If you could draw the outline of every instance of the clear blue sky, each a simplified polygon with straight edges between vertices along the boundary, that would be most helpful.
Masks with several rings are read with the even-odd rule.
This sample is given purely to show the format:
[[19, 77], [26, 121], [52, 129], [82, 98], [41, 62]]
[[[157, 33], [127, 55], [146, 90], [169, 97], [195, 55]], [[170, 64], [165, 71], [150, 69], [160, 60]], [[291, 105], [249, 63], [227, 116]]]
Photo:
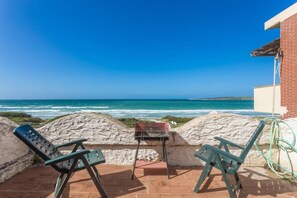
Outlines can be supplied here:
[[264, 22], [297, 1], [294, 0], [207, 0], [178, 1], [144, 0], [81, 1], [71, 0], [66, 1], [54, 0], [47, 1], [11, 0], [0, 0], [0, 99], [98, 99], [145, 98], [191, 98], [229, 96], [253, 96], [253, 86], [272, 84], [273, 58], [250, 58], [250, 51], [280, 36], [278, 30], [264, 31]]

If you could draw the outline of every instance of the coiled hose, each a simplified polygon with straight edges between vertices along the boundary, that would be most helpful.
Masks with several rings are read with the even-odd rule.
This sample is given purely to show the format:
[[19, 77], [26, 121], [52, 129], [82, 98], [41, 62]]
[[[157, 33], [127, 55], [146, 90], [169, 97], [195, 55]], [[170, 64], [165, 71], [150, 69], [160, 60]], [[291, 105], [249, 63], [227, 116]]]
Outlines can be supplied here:
[[[266, 156], [258, 147], [257, 142], [255, 142], [255, 146], [258, 151], [262, 157], [263, 156], [266, 159], [268, 166], [274, 173], [280, 177], [285, 178], [291, 178], [296, 179], [297, 177], [297, 173], [295, 172], [294, 171], [292, 162], [289, 154], [293, 152], [297, 153], [297, 149], [295, 148], [296, 142], [296, 136], [294, 131], [291, 126], [290, 126], [285, 122], [277, 118], [271, 117], [273, 118], [266, 118], [265, 121], [267, 122], [271, 122], [270, 133], [269, 149]], [[286, 159], [288, 163], [287, 167], [284, 166], [280, 164], [279, 159], [276, 161], [273, 160], [273, 148], [277, 148], [279, 153], [278, 152], [279, 155], [282, 150], [286, 155]], [[288, 130], [289, 131], [285, 131], [291, 133], [289, 139], [287, 134], [287, 140], [284, 136], [284, 130], [283, 132], [280, 125], [284, 125]]]

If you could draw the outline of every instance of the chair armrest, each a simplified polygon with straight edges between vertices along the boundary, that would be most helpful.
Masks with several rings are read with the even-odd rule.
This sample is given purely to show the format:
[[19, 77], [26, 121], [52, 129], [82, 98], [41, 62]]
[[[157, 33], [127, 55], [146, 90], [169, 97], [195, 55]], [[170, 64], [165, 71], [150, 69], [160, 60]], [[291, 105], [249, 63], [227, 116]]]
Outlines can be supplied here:
[[86, 141], [88, 140], [84, 138], [82, 139], [75, 140], [68, 142], [58, 145], [54, 146], [57, 148], [70, 146], [76, 144], [83, 144], [81, 143]]
[[237, 144], [232, 142], [220, 137], [214, 137], [214, 139], [215, 139], [223, 143], [223, 144], [227, 144], [233, 147], [236, 147], [241, 149], [244, 150], [245, 148]]
[[45, 161], [45, 165], [48, 166], [46, 165], [50, 165], [65, 161], [70, 159], [79, 157], [84, 155], [85, 154], [90, 153], [90, 150], [81, 150], [79, 151], [78, 151], [71, 153], [67, 155], [60, 156], [56, 158], [49, 160]]
[[245, 162], [244, 161], [238, 157], [229, 153], [225, 151], [212, 146], [205, 144], [207, 145], [202, 146], [209, 150], [220, 155], [220, 156], [225, 157], [238, 162], [241, 163]]

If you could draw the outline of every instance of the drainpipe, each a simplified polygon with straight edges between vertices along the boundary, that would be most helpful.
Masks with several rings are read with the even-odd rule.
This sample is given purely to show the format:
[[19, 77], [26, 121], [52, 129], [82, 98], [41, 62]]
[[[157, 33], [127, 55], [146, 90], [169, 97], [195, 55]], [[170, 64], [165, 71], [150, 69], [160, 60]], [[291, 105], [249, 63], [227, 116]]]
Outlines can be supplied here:
[[281, 63], [282, 53], [280, 52], [278, 52], [274, 58], [274, 69], [273, 84], [273, 103], [272, 112], [272, 116], [274, 116], [275, 112], [275, 101], [276, 89], [275, 91], [276, 87], [276, 77], [278, 72], [279, 76], [279, 80], [280, 78], [280, 71]]
[[273, 95], [272, 110], [272, 115], [274, 118], [275, 110], [275, 93], [276, 79], [276, 71], [277, 73], [276, 68], [278, 56], [275, 56], [274, 61], [274, 68], [273, 83]]

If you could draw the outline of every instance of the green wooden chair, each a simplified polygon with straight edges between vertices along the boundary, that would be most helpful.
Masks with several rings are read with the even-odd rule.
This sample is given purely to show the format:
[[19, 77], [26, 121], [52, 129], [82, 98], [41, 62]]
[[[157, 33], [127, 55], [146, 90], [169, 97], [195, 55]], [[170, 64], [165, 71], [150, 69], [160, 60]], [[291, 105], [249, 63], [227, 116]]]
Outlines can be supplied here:
[[[54, 197], [59, 198], [61, 195], [72, 173], [80, 170], [87, 169], [93, 181], [102, 197], [106, 197], [106, 193], [105, 193], [99, 178], [100, 176], [95, 166], [95, 165], [100, 164], [105, 162], [105, 158], [100, 150], [96, 150], [92, 151], [85, 149], [83, 143], [87, 139], [82, 139], [69, 142], [64, 144], [58, 145], [54, 145], [46, 139], [39, 133], [33, 128], [29, 125], [22, 125], [14, 129], [13, 133], [22, 141], [28, 146], [45, 161], [45, 165], [50, 165], [56, 170], [60, 173], [60, 174], [55, 185], [55, 190]], [[75, 145], [71, 153], [64, 156], [58, 149], [62, 147], [72, 146]], [[82, 150], [77, 150], [80, 146]]]
[[[238, 188], [242, 188], [237, 171], [241, 165], [244, 161], [249, 151], [255, 142], [265, 125], [265, 121], [261, 121], [249, 140], [244, 147], [241, 146], [229, 141], [219, 137], [215, 137], [216, 140], [220, 141], [218, 148], [209, 145], [205, 145], [198, 151], [193, 155], [196, 157], [206, 162], [205, 166], [199, 179], [195, 187], [194, 192], [198, 193], [199, 188], [207, 176], [209, 176], [213, 167], [217, 168], [217, 169], [221, 170], [223, 178], [226, 184], [229, 193], [231, 198], [235, 197], [236, 191]], [[239, 157], [231, 154], [229, 150], [228, 146], [235, 147], [242, 150], [242, 151]], [[236, 185], [232, 188], [228, 179], [226, 175], [234, 175], [236, 181]]]

